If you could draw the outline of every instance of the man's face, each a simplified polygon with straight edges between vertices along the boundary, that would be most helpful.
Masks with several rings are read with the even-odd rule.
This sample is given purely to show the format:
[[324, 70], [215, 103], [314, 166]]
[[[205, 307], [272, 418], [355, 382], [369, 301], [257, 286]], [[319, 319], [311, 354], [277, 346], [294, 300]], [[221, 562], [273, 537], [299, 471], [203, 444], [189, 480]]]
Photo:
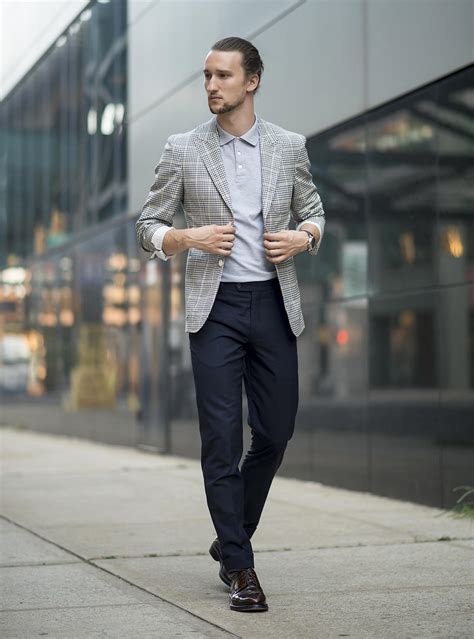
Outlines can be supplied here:
[[242, 64], [243, 54], [239, 51], [215, 51], [211, 50], [205, 59], [204, 68], [204, 86], [208, 96], [208, 104], [212, 113], [219, 114], [230, 112], [236, 110], [254, 90], [258, 83], [256, 74], [247, 80]]

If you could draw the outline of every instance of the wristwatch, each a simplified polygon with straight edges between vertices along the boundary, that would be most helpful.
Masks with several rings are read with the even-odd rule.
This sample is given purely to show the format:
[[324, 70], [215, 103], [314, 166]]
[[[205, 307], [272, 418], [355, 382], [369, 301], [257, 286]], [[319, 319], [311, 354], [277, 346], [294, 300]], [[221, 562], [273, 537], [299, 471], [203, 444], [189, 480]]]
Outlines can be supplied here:
[[316, 240], [313, 234], [309, 231], [305, 229], [301, 229], [303, 230], [307, 233], [308, 237], [308, 242], [307, 251], [311, 251], [315, 247], [316, 243]]

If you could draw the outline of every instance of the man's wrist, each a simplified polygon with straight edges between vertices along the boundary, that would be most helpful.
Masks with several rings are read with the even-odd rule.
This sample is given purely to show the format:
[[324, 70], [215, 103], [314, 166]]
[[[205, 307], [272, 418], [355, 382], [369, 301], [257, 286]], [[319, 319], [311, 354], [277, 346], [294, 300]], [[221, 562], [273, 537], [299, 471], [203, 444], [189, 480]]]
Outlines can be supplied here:
[[186, 250], [189, 246], [188, 229], [179, 229], [171, 228], [165, 235], [163, 239], [162, 249], [165, 254], [171, 256]]
[[301, 250], [301, 252], [306, 251], [308, 251], [311, 238], [314, 237], [313, 233], [308, 229], [300, 229], [299, 233], [300, 233], [303, 239], [304, 236], [304, 244]]

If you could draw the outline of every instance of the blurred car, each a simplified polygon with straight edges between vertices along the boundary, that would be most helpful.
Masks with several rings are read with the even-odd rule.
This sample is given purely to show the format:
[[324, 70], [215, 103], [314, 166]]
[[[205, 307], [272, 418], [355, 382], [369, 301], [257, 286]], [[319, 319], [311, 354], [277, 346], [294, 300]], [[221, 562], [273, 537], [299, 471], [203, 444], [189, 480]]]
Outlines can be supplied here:
[[0, 338], [0, 393], [19, 393], [26, 392], [28, 387], [29, 369], [31, 354], [27, 338], [25, 336], [17, 334], [7, 334]]

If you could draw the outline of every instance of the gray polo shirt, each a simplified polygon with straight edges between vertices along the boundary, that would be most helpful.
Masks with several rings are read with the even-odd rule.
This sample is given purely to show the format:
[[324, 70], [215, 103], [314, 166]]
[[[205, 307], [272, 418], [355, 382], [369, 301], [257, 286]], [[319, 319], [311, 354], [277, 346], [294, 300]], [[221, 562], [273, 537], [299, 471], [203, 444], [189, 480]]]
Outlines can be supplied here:
[[230, 192], [235, 228], [235, 238], [231, 254], [225, 257], [225, 263], [221, 278], [222, 282], [234, 281], [239, 282], [271, 279], [277, 276], [275, 265], [266, 259], [263, 242], [264, 224], [262, 209], [261, 164], [258, 127], [256, 118], [253, 126], [241, 136], [237, 137], [227, 132], [216, 122], [219, 135], [219, 143]]

